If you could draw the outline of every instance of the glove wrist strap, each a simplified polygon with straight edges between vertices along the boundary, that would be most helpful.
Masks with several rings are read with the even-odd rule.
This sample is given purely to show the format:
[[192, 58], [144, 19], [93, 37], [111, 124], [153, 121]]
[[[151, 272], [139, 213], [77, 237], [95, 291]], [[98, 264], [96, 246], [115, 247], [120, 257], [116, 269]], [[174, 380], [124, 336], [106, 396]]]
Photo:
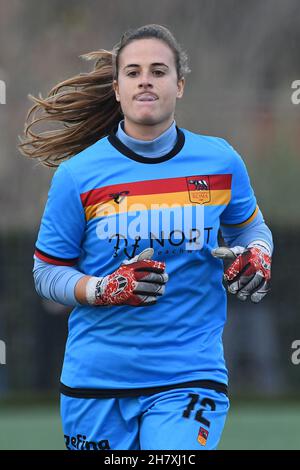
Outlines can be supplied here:
[[247, 245], [247, 248], [256, 247], [260, 249], [262, 251], [269, 256], [273, 255], [272, 254], [270, 246], [264, 241], [262, 240], [256, 240]]
[[86, 298], [89, 305], [95, 305], [96, 301], [98, 300], [102, 293], [101, 288], [101, 284], [104, 278], [100, 277], [91, 277], [88, 281], [86, 285]]

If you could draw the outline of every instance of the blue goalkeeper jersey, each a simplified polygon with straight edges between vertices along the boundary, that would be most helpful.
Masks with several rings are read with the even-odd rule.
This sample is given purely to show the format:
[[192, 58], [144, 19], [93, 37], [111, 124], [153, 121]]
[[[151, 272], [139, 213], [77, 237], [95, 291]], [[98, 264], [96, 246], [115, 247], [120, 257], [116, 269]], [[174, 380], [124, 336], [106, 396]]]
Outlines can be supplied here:
[[103, 277], [115, 271], [124, 260], [130, 259], [149, 246], [154, 249], [153, 259], [166, 262], [166, 271], [169, 275], [165, 293], [154, 305], [142, 307], [122, 306], [75, 306], [69, 318], [69, 330], [61, 378], [61, 382], [66, 389], [82, 390], [133, 389], [166, 386], [194, 381], [207, 381], [227, 385], [227, 371], [223, 353], [222, 335], [226, 317], [226, 293], [222, 284], [223, 262], [211, 255], [211, 250], [217, 246], [220, 225], [245, 226], [255, 218], [258, 212], [256, 201], [243, 160], [224, 139], [200, 135], [177, 127], [177, 141], [170, 153], [159, 157], [142, 157], [128, 148], [112, 133], [60, 165], [53, 177], [37, 240], [35, 255], [46, 262], [58, 265], [75, 266], [83, 274]]

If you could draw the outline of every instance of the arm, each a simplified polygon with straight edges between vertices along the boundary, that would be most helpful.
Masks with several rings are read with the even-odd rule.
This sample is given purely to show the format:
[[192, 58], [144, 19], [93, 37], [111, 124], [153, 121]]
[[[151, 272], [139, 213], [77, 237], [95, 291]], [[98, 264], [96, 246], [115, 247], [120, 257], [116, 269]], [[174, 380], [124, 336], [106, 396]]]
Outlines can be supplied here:
[[41, 260], [35, 256], [33, 270], [34, 282], [37, 293], [42, 297], [68, 306], [77, 306], [86, 302], [84, 286], [90, 276], [86, 276], [74, 268], [66, 266], [56, 266]]
[[265, 223], [262, 214], [257, 205], [256, 200], [245, 165], [241, 158], [232, 148], [232, 178], [231, 199], [221, 217], [221, 231], [224, 239], [230, 248], [222, 247], [212, 251], [213, 256], [225, 260], [230, 260], [232, 264], [226, 270], [224, 276], [229, 292], [236, 294], [240, 300], [246, 300], [249, 296], [253, 302], [257, 303], [269, 292], [269, 284], [271, 276], [271, 257], [273, 250], [273, 243], [271, 231]]
[[222, 235], [226, 243], [229, 247], [239, 246], [246, 247], [257, 246], [259, 247], [268, 254], [272, 256], [273, 248], [273, 242], [272, 235], [271, 231], [265, 222], [262, 214], [259, 209], [256, 217], [252, 221], [245, 225], [239, 226], [221, 225], [221, 231]]
[[45, 298], [55, 301], [64, 305], [75, 306], [79, 305], [84, 299], [79, 293], [78, 298], [75, 292], [75, 288], [78, 281], [84, 277], [84, 273], [77, 270], [76, 266], [81, 254], [81, 244], [84, 236], [86, 224], [85, 216], [78, 188], [75, 180], [67, 165], [62, 163], [54, 173], [39, 230], [34, 257], [34, 263], [33, 272], [35, 287], [38, 294]]
[[131, 305], [138, 306], [151, 305], [157, 302], [157, 297], [163, 295], [168, 276], [165, 272], [165, 264], [161, 262], [152, 261], [153, 249], [147, 249], [126, 263], [124, 262], [113, 274], [103, 277], [97, 277], [84, 275], [72, 267], [60, 266], [54, 266], [35, 257], [34, 269], [33, 269], [35, 285], [38, 294], [45, 298], [52, 300], [65, 305], [77, 306], [82, 304], [99, 305]]

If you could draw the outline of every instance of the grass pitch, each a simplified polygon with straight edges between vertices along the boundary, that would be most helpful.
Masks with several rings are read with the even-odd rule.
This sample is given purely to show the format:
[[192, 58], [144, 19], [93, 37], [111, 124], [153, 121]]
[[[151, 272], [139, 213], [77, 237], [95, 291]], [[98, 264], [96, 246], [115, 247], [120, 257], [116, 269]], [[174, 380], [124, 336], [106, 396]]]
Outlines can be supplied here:
[[[232, 402], [224, 432], [219, 446], [219, 450], [300, 450], [300, 434], [299, 430], [300, 416], [300, 404], [286, 402], [266, 403], [262, 402], [250, 403]], [[19, 405], [15, 406], [9, 405], [0, 407], [0, 450], [64, 450], [64, 443], [59, 414], [59, 405]]]

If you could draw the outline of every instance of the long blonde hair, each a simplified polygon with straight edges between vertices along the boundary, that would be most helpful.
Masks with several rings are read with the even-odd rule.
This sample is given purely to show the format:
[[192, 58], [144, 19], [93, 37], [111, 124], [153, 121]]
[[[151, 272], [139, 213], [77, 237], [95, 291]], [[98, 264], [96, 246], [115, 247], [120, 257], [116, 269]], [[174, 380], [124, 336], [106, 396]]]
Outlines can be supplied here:
[[[100, 50], [81, 55], [85, 60], [95, 60], [93, 71], [79, 74], [58, 84], [50, 90], [46, 98], [29, 95], [30, 99], [35, 103], [27, 113], [23, 136], [18, 137], [20, 141], [18, 147], [22, 154], [30, 158], [38, 159], [43, 164], [50, 167], [56, 167], [63, 161], [73, 156], [112, 132], [123, 116], [120, 105], [116, 100], [113, 88], [113, 80], [118, 78], [119, 60], [120, 53], [126, 45], [135, 40], [150, 38], [160, 39], [173, 50], [178, 78], [181, 78], [190, 71], [187, 64], [187, 56], [175, 39], [171, 32], [164, 26], [154, 24], [143, 26], [135, 30], [130, 30], [124, 33], [119, 43], [115, 45], [112, 51]], [[50, 121], [58, 123], [58, 128], [37, 132], [32, 129], [38, 124], [45, 123]]]

